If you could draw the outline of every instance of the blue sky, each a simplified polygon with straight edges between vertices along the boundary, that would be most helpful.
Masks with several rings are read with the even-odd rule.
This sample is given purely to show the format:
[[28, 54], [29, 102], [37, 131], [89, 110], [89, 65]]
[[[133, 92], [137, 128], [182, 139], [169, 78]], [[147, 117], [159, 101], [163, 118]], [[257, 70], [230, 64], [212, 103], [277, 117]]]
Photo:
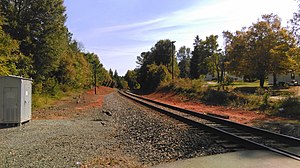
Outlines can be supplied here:
[[212, 34], [219, 35], [219, 42], [221, 46], [223, 42], [221, 34], [223, 30], [235, 31], [249, 26], [264, 14], [268, 14], [272, 13], [277, 14], [282, 18], [282, 24], [286, 25], [287, 20], [292, 18], [293, 12], [297, 11], [297, 3], [293, 0], [65, 0], [65, 5], [67, 9], [66, 13], [68, 17], [66, 24], [75, 39], [83, 44], [85, 51], [97, 53], [106, 70], [110, 68], [118, 71], [119, 75], [125, 75], [128, 69], [133, 69], [137, 66], [135, 62], [138, 55], [144, 51], [149, 51], [154, 44], [161, 39], [168, 39], [175, 40], [176, 49], [184, 45], [192, 48], [193, 41], [196, 35], [199, 35], [201, 39]]

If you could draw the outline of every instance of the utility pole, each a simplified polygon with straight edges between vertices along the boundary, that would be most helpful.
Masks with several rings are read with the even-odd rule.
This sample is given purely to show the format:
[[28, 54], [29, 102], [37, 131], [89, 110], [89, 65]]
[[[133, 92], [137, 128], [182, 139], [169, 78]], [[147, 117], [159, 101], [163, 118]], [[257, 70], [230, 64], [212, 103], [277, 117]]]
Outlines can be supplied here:
[[94, 65], [94, 80], [95, 92], [95, 96], [97, 93], [97, 81], [96, 76], [97, 78], [96, 71], [97, 73], [96, 69], [98, 69], [96, 67], [98, 66]]
[[172, 56], [171, 54], [172, 64], [172, 80], [174, 80], [174, 53], [173, 52], [174, 48], [173, 50], [174, 43], [177, 41], [171, 41], [171, 52]]

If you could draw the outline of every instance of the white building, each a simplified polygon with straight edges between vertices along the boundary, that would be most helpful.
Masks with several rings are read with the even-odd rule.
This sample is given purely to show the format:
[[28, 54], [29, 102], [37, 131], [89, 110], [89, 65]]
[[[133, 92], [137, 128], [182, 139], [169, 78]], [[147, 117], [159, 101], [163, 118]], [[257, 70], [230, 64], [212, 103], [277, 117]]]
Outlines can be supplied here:
[[[276, 85], [280, 84], [281, 83], [289, 83], [293, 81], [294, 80], [298, 82], [299, 85], [300, 81], [300, 74], [298, 73], [288, 72], [290, 73], [282, 74], [277, 74], [276, 77], [277, 78]], [[273, 85], [274, 84], [273, 81], [274, 83], [273, 78], [273, 74], [269, 74], [271, 75], [268, 75], [268, 83], [269, 85]]]

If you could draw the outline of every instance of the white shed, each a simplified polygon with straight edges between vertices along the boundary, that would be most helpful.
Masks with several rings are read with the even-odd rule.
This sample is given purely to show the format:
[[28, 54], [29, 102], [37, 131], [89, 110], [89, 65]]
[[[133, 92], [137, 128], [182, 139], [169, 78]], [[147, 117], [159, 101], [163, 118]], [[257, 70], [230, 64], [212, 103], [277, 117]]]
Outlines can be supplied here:
[[16, 76], [3, 76], [1, 77], [0, 78], [0, 124], [16, 124], [20, 125], [23, 123], [31, 120], [31, 112], [32, 84], [32, 80], [30, 79], [20, 77]]

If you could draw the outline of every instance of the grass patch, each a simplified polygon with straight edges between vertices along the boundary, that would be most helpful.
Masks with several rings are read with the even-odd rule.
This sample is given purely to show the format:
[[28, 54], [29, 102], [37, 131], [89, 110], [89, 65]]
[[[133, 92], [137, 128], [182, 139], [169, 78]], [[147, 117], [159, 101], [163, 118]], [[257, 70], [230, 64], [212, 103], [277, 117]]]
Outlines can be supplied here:
[[39, 109], [40, 108], [44, 108], [52, 105], [58, 101], [61, 100], [65, 100], [70, 98], [71, 97], [77, 96], [83, 91], [81, 90], [72, 90], [74, 91], [69, 91], [65, 92], [61, 91], [56, 93], [55, 95], [49, 94], [32, 94], [32, 106], [33, 110]]
[[[246, 82], [236, 81], [231, 84], [234, 88], [239, 88], [243, 87], [241, 88], [248, 87], [256, 88], [260, 86], [259, 81], [251, 82]], [[265, 81], [264, 85], [266, 86], [267, 84]]]

